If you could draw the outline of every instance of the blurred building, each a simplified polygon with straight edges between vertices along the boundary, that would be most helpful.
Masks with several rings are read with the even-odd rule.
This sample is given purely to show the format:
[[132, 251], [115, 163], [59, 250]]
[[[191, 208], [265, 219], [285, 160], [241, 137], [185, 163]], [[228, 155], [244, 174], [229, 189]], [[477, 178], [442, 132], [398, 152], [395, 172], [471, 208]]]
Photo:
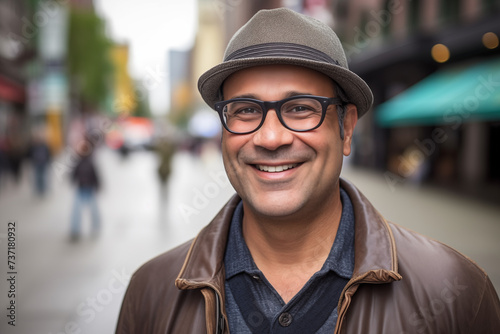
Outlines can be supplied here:
[[36, 17], [44, 17], [45, 21], [40, 23], [38, 28], [37, 59], [31, 63], [32, 69], [30, 76], [29, 110], [31, 118], [41, 125], [47, 128], [48, 141], [52, 151], [56, 153], [60, 151], [64, 144], [64, 125], [69, 109], [69, 82], [66, 70], [68, 19], [68, 8], [55, 2], [36, 1]]
[[198, 28], [193, 47], [189, 50], [173, 50], [169, 52], [170, 105], [170, 118], [173, 123], [189, 133], [193, 137], [210, 137], [214, 135], [214, 123], [217, 127], [215, 133], [219, 130], [217, 116], [203, 103], [197, 89], [197, 81], [200, 75], [213, 66], [220, 62], [224, 46], [224, 35], [223, 20], [214, 0], [198, 0]]
[[131, 115], [136, 108], [137, 104], [135, 94], [134, 83], [128, 72], [129, 50], [129, 46], [126, 44], [114, 44], [111, 49], [111, 59], [114, 70], [113, 73], [113, 99], [112, 111], [117, 115]]
[[497, 44], [500, 33], [500, 2], [476, 0], [448, 1], [389, 1], [383, 0], [359, 1], [337, 1], [331, 6], [334, 17], [334, 28], [338, 30], [350, 62], [350, 68], [367, 81], [373, 91], [375, 99], [374, 111], [361, 119], [355, 143], [355, 163], [382, 170], [391, 185], [408, 182], [429, 182], [493, 199], [500, 199], [500, 161], [497, 148], [500, 143], [500, 49]]
[[170, 117], [173, 122], [177, 124], [185, 124], [189, 116], [192, 115], [194, 90], [193, 90], [191, 78], [191, 61], [192, 50], [169, 50], [169, 62], [170, 102]]
[[26, 65], [34, 55], [34, 37], [36, 33], [30, 20], [32, 9], [28, 1], [10, 0], [0, 0], [0, 156], [0, 164], [3, 157], [20, 162], [25, 154], [28, 147], [29, 129], [29, 119], [26, 111], [28, 82], [26, 72]]
[[24, 74], [23, 67], [28, 55], [32, 54], [33, 49], [28, 36], [24, 36], [30, 28], [20, 19], [29, 15], [29, 7], [27, 3], [13, 0], [0, 0], [0, 102], [4, 110], [16, 109], [25, 104], [26, 100], [25, 88], [26, 84], [26, 77]]

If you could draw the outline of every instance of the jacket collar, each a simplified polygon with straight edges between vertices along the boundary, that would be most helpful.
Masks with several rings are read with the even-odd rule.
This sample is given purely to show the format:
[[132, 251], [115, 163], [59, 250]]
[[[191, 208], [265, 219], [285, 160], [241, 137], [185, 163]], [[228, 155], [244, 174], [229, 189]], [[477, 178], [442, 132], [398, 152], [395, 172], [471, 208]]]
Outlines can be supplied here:
[[205, 286], [211, 286], [216, 288], [219, 293], [224, 285], [224, 279], [225, 275], [223, 265], [223, 261], [230, 224], [234, 211], [237, 205], [241, 200], [238, 195], [234, 195], [209, 224], [202, 229], [192, 243], [180, 272], [175, 283], [179, 289], [193, 289]]
[[[344, 179], [340, 179], [340, 185], [348, 194], [353, 205], [355, 220], [355, 261], [353, 279], [359, 282], [372, 283], [386, 283], [401, 279], [398, 273], [396, 247], [392, 232], [387, 222], [382, 216], [355, 186]], [[229, 229], [234, 210], [241, 199], [238, 195], [234, 195], [212, 221], [209, 225], [202, 229], [193, 242], [175, 284], [180, 289], [195, 289], [203, 287], [211, 287], [222, 296], [225, 277], [223, 262]]]
[[386, 219], [382, 216], [362, 193], [351, 183], [341, 178], [340, 185], [348, 194], [353, 204], [355, 220], [355, 262], [353, 276], [353, 280], [362, 281], [368, 283], [388, 283], [402, 278], [398, 272], [398, 266], [396, 246], [392, 231]]

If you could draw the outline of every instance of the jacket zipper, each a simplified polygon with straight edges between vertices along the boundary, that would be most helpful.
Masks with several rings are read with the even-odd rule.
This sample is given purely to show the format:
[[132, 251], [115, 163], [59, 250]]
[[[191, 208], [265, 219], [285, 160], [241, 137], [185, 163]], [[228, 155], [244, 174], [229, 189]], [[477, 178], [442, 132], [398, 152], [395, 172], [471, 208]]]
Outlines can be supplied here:
[[215, 333], [218, 334], [223, 334], [224, 332], [225, 323], [224, 318], [222, 314], [221, 304], [219, 294], [214, 290], [216, 301], [216, 329]]

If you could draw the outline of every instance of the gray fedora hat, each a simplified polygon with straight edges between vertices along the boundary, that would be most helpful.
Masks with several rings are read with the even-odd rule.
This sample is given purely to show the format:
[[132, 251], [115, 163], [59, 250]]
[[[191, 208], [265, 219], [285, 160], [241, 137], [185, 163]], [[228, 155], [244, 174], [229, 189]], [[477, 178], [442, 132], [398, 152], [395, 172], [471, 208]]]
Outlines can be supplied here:
[[317, 20], [285, 8], [279, 8], [270, 10], [261, 10], [256, 14], [241, 28], [237, 31], [230, 41], [226, 49], [223, 62], [201, 75], [198, 82], [198, 89], [205, 102], [212, 108], [221, 98], [221, 87], [225, 79], [233, 73], [244, 68], [264, 65], [281, 64], [295, 65], [310, 68], [331, 77], [345, 92], [350, 103], [356, 104], [359, 118], [369, 110], [373, 102], [373, 95], [367, 84], [357, 75], [348, 69], [347, 62], [343, 48], [335, 32], [327, 25]]

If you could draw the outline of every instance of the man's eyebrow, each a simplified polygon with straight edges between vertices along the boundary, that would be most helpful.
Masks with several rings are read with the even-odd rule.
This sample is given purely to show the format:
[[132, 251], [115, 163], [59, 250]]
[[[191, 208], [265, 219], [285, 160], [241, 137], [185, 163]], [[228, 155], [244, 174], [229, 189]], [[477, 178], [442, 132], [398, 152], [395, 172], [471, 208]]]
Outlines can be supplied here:
[[288, 91], [290, 92], [287, 92], [284, 98], [292, 97], [302, 95], [314, 95], [314, 94], [307, 92], [292, 91]]
[[[289, 92], [285, 92], [284, 96], [281, 99], [302, 95], [315, 95], [308, 92], [288, 91]], [[235, 96], [234, 96], [230, 99], [241, 98], [249, 98], [254, 99], [261, 100], [257, 95], [253, 94], [249, 93], [251, 94], [243, 94]]]
[[239, 95], [231, 97], [231, 99], [240, 98], [246, 98], [257, 99], [257, 100], [259, 99], [256, 95], [252, 94], [241, 94], [243, 95]]

